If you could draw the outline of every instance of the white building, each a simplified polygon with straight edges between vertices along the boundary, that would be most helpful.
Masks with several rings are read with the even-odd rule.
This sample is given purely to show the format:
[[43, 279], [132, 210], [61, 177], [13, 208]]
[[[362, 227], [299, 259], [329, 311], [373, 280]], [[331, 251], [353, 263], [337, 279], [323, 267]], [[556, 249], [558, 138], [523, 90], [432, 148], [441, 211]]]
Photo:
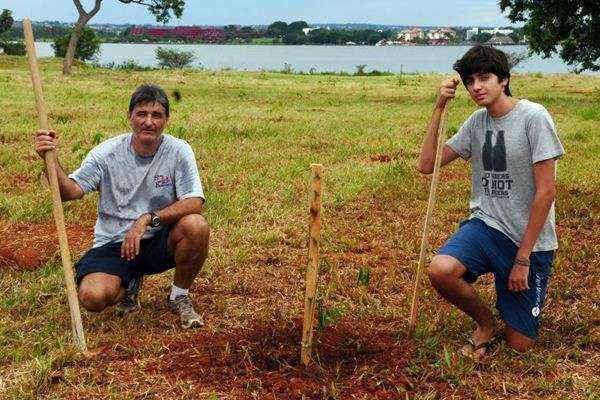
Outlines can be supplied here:
[[473, 27], [475, 28], [468, 29], [466, 32], [466, 39], [467, 41], [471, 40], [472, 37], [479, 34], [479, 28], [477, 27]]
[[503, 29], [496, 27], [497, 28], [481, 30], [482, 33], [488, 33], [494, 35], [499, 34], [508, 36], [509, 35], [513, 33], [515, 31], [512, 29]]
[[480, 33], [488, 33], [492, 35], [493, 36], [498, 34], [507, 36], [513, 33], [515, 31], [512, 29], [503, 29], [498, 27], [491, 29], [481, 29], [477, 27], [473, 27], [473, 28], [467, 30], [466, 33], [466, 39], [467, 41], [471, 40], [473, 36], [477, 35]]
[[456, 32], [453, 29], [449, 28], [438, 28], [440, 29], [430, 30], [427, 34], [427, 38], [431, 40], [444, 40], [456, 36]]
[[398, 32], [397, 37], [398, 40], [407, 41], [407, 42], [411, 42], [417, 39], [424, 39], [425, 36], [423, 31], [419, 28], [412, 28], [414, 29], [409, 29]]
[[320, 28], [303, 28], [302, 30], [305, 35], [308, 35], [311, 31], [319, 29]]

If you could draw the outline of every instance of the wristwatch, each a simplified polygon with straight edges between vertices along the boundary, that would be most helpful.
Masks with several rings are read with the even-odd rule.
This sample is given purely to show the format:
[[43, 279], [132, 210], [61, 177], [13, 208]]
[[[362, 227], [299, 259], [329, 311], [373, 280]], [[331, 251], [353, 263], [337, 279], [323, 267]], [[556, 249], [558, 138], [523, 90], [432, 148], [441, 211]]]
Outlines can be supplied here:
[[151, 212], [149, 213], [151, 218], [149, 225], [149, 226], [153, 228], [157, 228], [161, 226], [162, 224], [162, 222], [159, 216], [154, 212]]

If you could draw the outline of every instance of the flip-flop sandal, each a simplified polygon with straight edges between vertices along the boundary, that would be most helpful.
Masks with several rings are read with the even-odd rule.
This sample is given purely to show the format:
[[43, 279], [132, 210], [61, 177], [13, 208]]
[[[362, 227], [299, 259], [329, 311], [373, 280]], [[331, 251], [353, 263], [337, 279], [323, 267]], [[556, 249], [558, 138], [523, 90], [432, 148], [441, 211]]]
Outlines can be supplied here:
[[[496, 344], [500, 340], [500, 335], [496, 334], [487, 341], [483, 342], [479, 344], [475, 344], [474, 340], [470, 337], [467, 341], [467, 344], [459, 350], [459, 354], [465, 357], [475, 358], [474, 355], [478, 350], [485, 349], [484, 353], [478, 357], [480, 359], [487, 355], [488, 351], [492, 345]], [[469, 347], [469, 351], [465, 350], [464, 351], [465, 347]]]

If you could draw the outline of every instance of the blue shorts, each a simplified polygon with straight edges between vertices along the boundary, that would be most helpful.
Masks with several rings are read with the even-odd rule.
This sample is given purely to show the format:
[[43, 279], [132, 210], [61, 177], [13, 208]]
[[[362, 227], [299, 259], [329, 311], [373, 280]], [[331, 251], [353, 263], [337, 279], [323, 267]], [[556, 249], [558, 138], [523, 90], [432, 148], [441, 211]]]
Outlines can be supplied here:
[[140, 245], [140, 251], [137, 257], [133, 260], [129, 261], [121, 257], [121, 248], [122, 242], [112, 242], [99, 247], [93, 248], [86, 252], [83, 256], [75, 265], [76, 274], [75, 279], [78, 286], [84, 277], [89, 274], [100, 272], [120, 277], [122, 286], [127, 287], [130, 280], [137, 276], [154, 274], [163, 272], [175, 266], [174, 254], [168, 249], [167, 242], [171, 226], [166, 226], [155, 234], [153, 237], [141, 240]]
[[496, 307], [505, 323], [517, 331], [533, 339], [537, 339], [540, 316], [547, 292], [548, 280], [551, 273], [554, 251], [532, 252], [531, 257], [531, 265], [528, 280], [530, 289], [519, 292], [509, 291], [508, 286], [508, 280], [518, 249], [514, 242], [501, 232], [489, 226], [480, 219], [473, 218], [462, 222], [459, 229], [442, 247], [437, 254], [452, 256], [461, 262], [468, 269], [462, 277], [469, 283], [474, 283], [481, 274], [494, 273], [497, 298]]

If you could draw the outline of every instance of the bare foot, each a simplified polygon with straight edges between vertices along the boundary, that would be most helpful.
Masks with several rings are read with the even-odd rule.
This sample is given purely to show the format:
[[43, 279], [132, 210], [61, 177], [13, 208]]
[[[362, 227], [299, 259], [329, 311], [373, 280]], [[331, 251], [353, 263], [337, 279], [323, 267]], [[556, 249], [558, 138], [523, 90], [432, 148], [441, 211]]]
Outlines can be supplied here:
[[488, 327], [478, 326], [469, 342], [469, 343], [462, 347], [460, 351], [462, 355], [470, 357], [477, 361], [481, 360], [485, 355], [488, 349], [488, 347], [492, 342], [497, 331], [496, 325], [493, 325]]

